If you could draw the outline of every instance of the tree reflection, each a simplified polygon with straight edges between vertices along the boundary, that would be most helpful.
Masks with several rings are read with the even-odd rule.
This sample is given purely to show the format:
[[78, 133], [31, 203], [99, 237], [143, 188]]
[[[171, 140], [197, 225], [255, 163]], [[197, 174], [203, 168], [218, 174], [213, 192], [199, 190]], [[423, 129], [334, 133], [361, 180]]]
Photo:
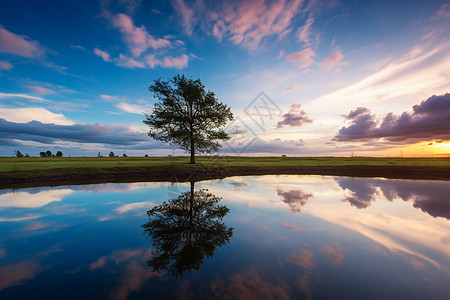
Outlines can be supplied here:
[[155, 207], [148, 211], [149, 221], [142, 225], [146, 234], [152, 239], [155, 250], [152, 257], [148, 262], [148, 266], [157, 271], [166, 270], [177, 277], [182, 276], [184, 272], [194, 269], [198, 270], [203, 263], [205, 257], [212, 257], [217, 249], [228, 243], [233, 233], [233, 229], [226, 227], [222, 220], [229, 210], [226, 206], [218, 204], [221, 198], [214, 195], [206, 189], [194, 191], [194, 182], [191, 182], [190, 191], [183, 193], [178, 197]]

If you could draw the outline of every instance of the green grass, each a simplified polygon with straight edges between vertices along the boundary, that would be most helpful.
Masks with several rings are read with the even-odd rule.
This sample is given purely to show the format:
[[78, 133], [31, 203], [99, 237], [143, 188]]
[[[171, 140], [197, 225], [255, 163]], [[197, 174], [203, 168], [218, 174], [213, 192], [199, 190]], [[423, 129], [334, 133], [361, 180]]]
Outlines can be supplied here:
[[196, 158], [197, 164], [189, 165], [189, 157], [115, 157], [111, 158], [107, 157], [39, 158], [35, 157], [27, 158], [0, 157], [0, 188], [30, 186], [85, 183], [96, 182], [154, 181], [185, 180], [199, 180], [221, 178], [229, 176], [293, 174], [307, 174], [364, 177], [378, 177], [412, 179], [425, 179], [450, 180], [450, 158], [381, 158], [359, 157], [350, 158], [338, 157], [237, 157], [204, 156]]
[[[337, 157], [285, 157], [203, 157], [196, 158], [197, 165], [209, 166], [244, 167], [258, 168], [273, 167], [291, 167], [295, 166], [316, 167], [325, 166], [329, 167], [338, 166], [411, 166], [418, 167], [422, 166], [445, 167], [450, 167], [450, 158], [377, 158], [355, 157], [351, 158]], [[189, 157], [151, 157], [147, 158], [139, 157], [126, 157], [128, 158], [117, 157], [112, 158], [106, 157], [98, 157], [48, 158], [28, 157], [30, 158], [0, 157], [0, 172], [10, 172], [57, 169], [83, 169], [87, 168], [98, 169], [106, 169], [120, 167], [158, 167], [165, 166], [185, 168], [189, 168]]]

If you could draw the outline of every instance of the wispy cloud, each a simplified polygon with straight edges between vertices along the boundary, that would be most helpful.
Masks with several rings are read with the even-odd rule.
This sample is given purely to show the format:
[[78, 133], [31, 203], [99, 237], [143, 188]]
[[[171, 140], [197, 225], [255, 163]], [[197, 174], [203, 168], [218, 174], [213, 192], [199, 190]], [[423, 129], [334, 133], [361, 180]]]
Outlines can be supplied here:
[[314, 18], [310, 17], [311, 18], [308, 18], [304, 26], [301, 27], [298, 32], [298, 39], [302, 42], [307, 46], [309, 46], [311, 45], [312, 25], [314, 21]]
[[114, 59], [114, 63], [118, 66], [126, 68], [146, 68], [146, 66], [144, 62], [136, 60], [132, 58], [121, 53], [120, 55], [119, 53], [119, 57]]
[[115, 105], [115, 106], [125, 112], [137, 114], [142, 115], [145, 113], [148, 113], [151, 108], [147, 106], [136, 104], [132, 104], [124, 102], [121, 102]]
[[318, 65], [329, 70], [333, 70], [336, 72], [340, 71], [339, 67], [346, 66], [349, 64], [344, 60], [344, 55], [343, 55], [341, 50], [337, 50], [336, 52], [327, 58]]
[[97, 56], [101, 57], [104, 61], [109, 62], [111, 62], [111, 58], [109, 53], [105, 51], [101, 50], [97, 48], [94, 48], [94, 52]]
[[0, 99], [2, 98], [6, 99], [11, 98], [21, 98], [26, 99], [31, 101], [29, 102], [49, 102], [51, 101], [40, 97], [28, 95], [26, 94], [8, 93], [0, 93]]
[[294, 17], [299, 11], [303, 1], [299, 0], [287, 1], [278, 1], [268, 2], [263, 0], [253, 1], [242, 1], [212, 2], [212, 5], [207, 5], [203, 1], [197, 0], [192, 5], [188, 5], [184, 0], [176, 0], [171, 3], [175, 10], [180, 15], [185, 32], [190, 36], [197, 26], [210, 34], [214, 35], [219, 41], [226, 38], [235, 44], [240, 45], [250, 50], [256, 50], [266, 37], [275, 37], [279, 39], [283, 37], [292, 30], [291, 22]]
[[0, 70], [10, 70], [14, 67], [10, 62], [2, 60], [0, 60]]
[[313, 55], [314, 56], [315, 56], [315, 52], [310, 48], [306, 48], [306, 49], [293, 53], [287, 55], [286, 58], [289, 61], [298, 64], [303, 68], [306, 68], [314, 63]]
[[44, 95], [49, 94], [55, 94], [56, 92], [47, 88], [38, 86], [27, 86], [30, 90], [38, 94]]

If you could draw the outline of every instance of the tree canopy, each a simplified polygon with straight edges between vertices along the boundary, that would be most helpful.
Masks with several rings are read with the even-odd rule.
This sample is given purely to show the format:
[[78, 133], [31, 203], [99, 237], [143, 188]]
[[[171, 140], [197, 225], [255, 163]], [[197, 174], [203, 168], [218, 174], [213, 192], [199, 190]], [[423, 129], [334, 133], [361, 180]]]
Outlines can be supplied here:
[[204, 86], [199, 79], [195, 80], [186, 78], [184, 75], [177, 75], [167, 81], [155, 80], [153, 85], [150, 85], [149, 90], [159, 102], [155, 103], [153, 112], [149, 115], [146, 114], [146, 118], [143, 122], [148, 125], [150, 129], [149, 134], [153, 139], [177, 145], [182, 149], [191, 154], [191, 158], [190, 163], [195, 163], [195, 154], [202, 153], [210, 153], [218, 151], [220, 148], [219, 140], [227, 140], [231, 138], [223, 129], [227, 122], [233, 119], [233, 115], [229, 107], [223, 103], [219, 102], [212, 91], [206, 91]]

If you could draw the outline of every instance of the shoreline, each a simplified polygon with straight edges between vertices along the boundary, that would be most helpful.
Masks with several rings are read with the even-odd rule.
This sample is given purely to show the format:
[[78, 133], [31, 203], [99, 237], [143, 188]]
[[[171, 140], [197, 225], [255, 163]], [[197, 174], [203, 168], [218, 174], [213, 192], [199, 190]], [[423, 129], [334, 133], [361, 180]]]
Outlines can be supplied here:
[[235, 176], [274, 175], [312, 175], [358, 177], [379, 177], [391, 179], [430, 180], [450, 180], [450, 166], [418, 166], [396, 165], [381, 165], [377, 166], [371, 165], [313, 166], [224, 166], [195, 164], [195, 165], [183, 164], [166, 165], [147, 167], [81, 168], [62, 168], [35, 170], [26, 170], [10, 172], [0, 172], [0, 189], [69, 185], [92, 184], [98, 184], [112, 182], [118, 183], [131, 182], [177, 182], [215, 180]]

